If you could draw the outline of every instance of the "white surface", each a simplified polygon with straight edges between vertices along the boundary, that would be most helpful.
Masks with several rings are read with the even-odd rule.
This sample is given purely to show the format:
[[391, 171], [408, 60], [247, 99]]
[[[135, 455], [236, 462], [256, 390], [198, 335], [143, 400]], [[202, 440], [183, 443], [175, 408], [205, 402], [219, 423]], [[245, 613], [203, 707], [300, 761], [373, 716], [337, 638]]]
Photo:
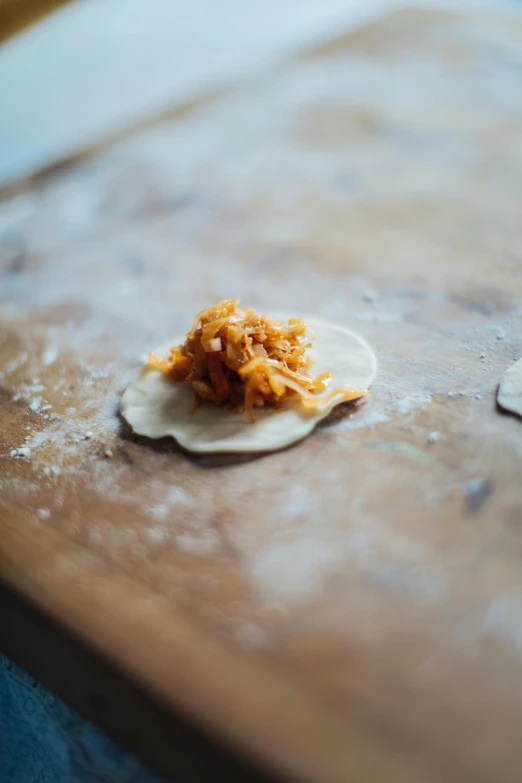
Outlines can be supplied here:
[[[279, 409], [267, 408], [254, 410], [255, 423], [250, 423], [243, 414], [210, 404], [202, 404], [194, 414], [189, 413], [194, 403], [194, 392], [189, 385], [173, 381], [159, 371], [146, 366], [126, 390], [121, 400], [121, 413], [136, 433], [152, 438], [172, 436], [186, 449], [196, 452], [259, 452], [283, 448], [303, 438], [343, 400], [342, 394], [333, 396], [316, 409], [307, 409], [298, 403], [286, 404]], [[317, 359], [313, 366], [313, 375], [330, 371], [332, 379], [328, 390], [323, 394], [326, 398], [338, 387], [347, 387], [354, 390], [367, 390], [376, 375], [376, 359], [371, 349], [363, 339], [349, 330], [307, 317], [306, 321], [318, 334], [310, 355]], [[171, 345], [179, 344], [184, 340], [175, 340], [153, 352], [160, 356], [167, 356]]]
[[[118, 0], [86, 0], [68, 6], [4, 45], [0, 50], [0, 185], [27, 174], [135, 122], [259, 70], [266, 68], [287, 54], [358, 25], [385, 12], [406, 5], [398, 0], [221, 0]], [[405, 4], [441, 7], [485, 7], [499, 9], [518, 6], [506, 0], [416, 0]]]

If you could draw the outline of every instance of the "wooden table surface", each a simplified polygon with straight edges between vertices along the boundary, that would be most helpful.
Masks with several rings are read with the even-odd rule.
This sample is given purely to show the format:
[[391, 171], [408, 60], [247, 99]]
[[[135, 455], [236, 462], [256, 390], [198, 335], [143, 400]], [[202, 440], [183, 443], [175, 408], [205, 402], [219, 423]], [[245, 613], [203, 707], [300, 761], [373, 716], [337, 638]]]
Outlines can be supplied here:
[[[521, 262], [522, 248], [522, 23], [516, 19], [409, 11], [330, 42], [239, 88], [175, 113], [162, 122], [5, 193], [0, 207], [2, 320], [0, 330], [0, 572], [4, 581], [167, 706], [280, 777], [329, 783], [353, 781], [519, 781], [522, 758], [522, 492], [520, 481], [522, 422], [496, 410], [495, 393], [500, 375], [522, 352]], [[237, 295], [255, 308], [311, 313], [354, 327], [374, 345], [381, 365], [371, 401], [357, 412], [339, 411], [315, 434], [289, 450], [257, 458], [194, 458], [167, 441], [152, 443], [132, 436], [117, 415], [119, 397], [149, 348], [189, 325], [194, 312], [220, 298]]]
[[10, 37], [17, 34], [46, 15], [56, 10], [69, 1], [67, 0], [0, 0], [0, 43], [6, 40]]

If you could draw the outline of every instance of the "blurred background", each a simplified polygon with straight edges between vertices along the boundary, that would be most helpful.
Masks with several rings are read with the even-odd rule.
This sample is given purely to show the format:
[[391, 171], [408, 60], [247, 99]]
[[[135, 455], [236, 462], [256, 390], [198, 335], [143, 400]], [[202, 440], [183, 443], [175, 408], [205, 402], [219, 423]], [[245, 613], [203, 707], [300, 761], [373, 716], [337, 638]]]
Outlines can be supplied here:
[[[193, 0], [188, 4], [173, 0], [80, 0], [68, 3], [51, 0], [0, 0], [0, 147], [0, 187], [78, 150], [163, 112], [272, 66], [281, 58], [389, 12], [412, 4], [394, 0], [233, 0]], [[518, 5], [515, 0], [416, 0], [415, 7], [450, 8], [483, 8], [498, 11]]]

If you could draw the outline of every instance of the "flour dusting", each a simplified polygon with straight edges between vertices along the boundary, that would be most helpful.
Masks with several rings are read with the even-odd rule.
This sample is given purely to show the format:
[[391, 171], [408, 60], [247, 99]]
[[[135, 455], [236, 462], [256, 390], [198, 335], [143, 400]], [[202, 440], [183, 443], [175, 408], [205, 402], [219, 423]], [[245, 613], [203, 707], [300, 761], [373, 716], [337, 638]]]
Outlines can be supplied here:
[[397, 413], [401, 415], [406, 415], [420, 408], [425, 407], [431, 403], [432, 395], [423, 392], [419, 393], [417, 392], [397, 401], [396, 406]]
[[42, 355], [42, 362], [45, 366], [49, 366], [53, 364], [57, 359], [59, 355], [59, 349], [57, 345], [49, 345], [45, 350]]
[[522, 593], [513, 593], [493, 599], [487, 608], [483, 620], [483, 630], [488, 633], [493, 633], [503, 638], [518, 648], [522, 649]]
[[269, 547], [250, 565], [253, 577], [264, 590], [265, 594], [284, 601], [306, 601], [317, 593], [331, 568], [340, 562], [341, 557], [337, 548], [325, 541], [303, 538], [296, 541]]

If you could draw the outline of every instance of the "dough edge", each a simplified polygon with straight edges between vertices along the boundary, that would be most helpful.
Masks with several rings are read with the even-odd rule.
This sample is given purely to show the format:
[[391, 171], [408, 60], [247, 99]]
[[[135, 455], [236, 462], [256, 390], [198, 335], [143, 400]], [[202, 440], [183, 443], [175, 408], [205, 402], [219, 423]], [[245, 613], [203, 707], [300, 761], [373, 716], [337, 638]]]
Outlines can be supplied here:
[[522, 416], [522, 357], [507, 369], [501, 377], [497, 394], [497, 403], [504, 409], [508, 411]]
[[[193, 416], [189, 413], [194, 401], [194, 391], [188, 386], [173, 382], [160, 372], [145, 366], [131, 382], [123, 394], [120, 405], [120, 412], [136, 434], [155, 439], [171, 435], [184, 449], [199, 453], [221, 453], [273, 451], [287, 447], [310, 434], [319, 421], [327, 417], [333, 409], [344, 401], [341, 394], [315, 411], [306, 410], [298, 403], [277, 409], [259, 409], [254, 412], [256, 421], [250, 424], [243, 414], [204, 403]], [[350, 386], [367, 389], [375, 377], [377, 364], [374, 352], [362, 337], [349, 329], [315, 318], [305, 318], [305, 322], [317, 332], [317, 339], [310, 352], [315, 361], [312, 370], [313, 374], [330, 370], [332, 374], [331, 388], [338, 386]], [[182, 343], [184, 338], [167, 342], [154, 352], [164, 355], [171, 346]]]

